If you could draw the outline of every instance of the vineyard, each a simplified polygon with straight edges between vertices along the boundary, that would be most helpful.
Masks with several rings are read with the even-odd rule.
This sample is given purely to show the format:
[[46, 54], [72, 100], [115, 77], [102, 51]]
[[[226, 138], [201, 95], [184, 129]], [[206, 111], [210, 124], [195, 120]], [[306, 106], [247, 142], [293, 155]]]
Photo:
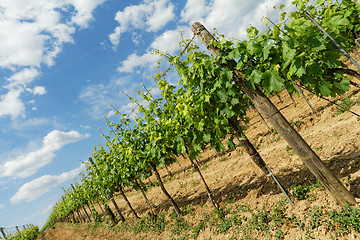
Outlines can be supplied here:
[[[357, 207], [359, 148], [359, 73], [354, 60], [346, 53], [355, 51], [360, 30], [359, 15], [360, 6], [350, 1], [333, 2], [321, 0], [309, 7], [306, 0], [298, 0], [293, 2], [300, 11], [287, 13], [282, 5], [276, 7], [281, 17], [280, 24], [266, 18], [267, 31], [261, 33], [254, 27], [247, 28], [248, 40], [230, 41], [220, 34], [211, 34], [199, 22], [192, 25], [194, 38], [180, 43], [181, 52], [176, 57], [156, 50], [168, 64], [166, 70], [159, 64], [159, 71], [153, 78], [161, 94], [157, 95], [144, 86], [136, 99], [128, 97], [138, 107], [129, 115], [123, 114], [113, 105], [117, 121], [106, 119], [109, 129], [101, 132], [106, 144], [96, 146], [79, 181], [64, 190], [64, 195], [54, 208], [42, 230], [44, 239], [54, 238], [57, 229], [80, 228], [87, 226], [92, 235], [103, 234], [109, 239], [113, 235], [104, 233], [104, 227], [107, 223], [115, 238], [131, 239], [135, 233], [140, 238], [184, 239], [217, 237], [251, 239], [255, 238], [298, 239], [322, 236], [326, 239], [342, 237], [346, 234], [359, 238], [360, 225], [359, 220], [360, 212]], [[178, 85], [172, 85], [168, 75], [169, 70], [179, 74]], [[318, 29], [318, 22], [332, 38], [325, 35]], [[199, 47], [195, 43], [195, 37], [201, 41]], [[202, 51], [204, 44], [209, 51]]]

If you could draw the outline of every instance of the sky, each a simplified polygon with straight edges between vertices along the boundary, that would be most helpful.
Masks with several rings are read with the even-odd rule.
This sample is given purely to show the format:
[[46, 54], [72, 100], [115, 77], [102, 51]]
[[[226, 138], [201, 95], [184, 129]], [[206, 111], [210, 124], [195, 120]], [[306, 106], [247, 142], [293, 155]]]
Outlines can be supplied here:
[[[92, 154], [94, 146], [102, 141], [99, 129], [109, 132], [104, 120], [104, 116], [113, 121], [117, 120], [111, 105], [115, 106], [121, 113], [130, 113], [134, 107], [121, 92], [125, 92], [131, 96], [136, 96], [134, 89], [141, 89], [141, 82], [149, 89], [154, 85], [151, 75], [156, 73], [156, 65], [160, 57], [151, 53], [154, 48], [175, 55], [179, 50], [178, 42], [183, 38], [192, 38], [191, 24], [199, 20], [210, 32], [214, 29], [228, 38], [246, 39], [246, 29], [250, 24], [265, 29], [262, 19], [265, 15], [275, 20], [277, 15], [273, 8], [274, 5], [287, 2], [284, 0], [145, 0], [141, 1], [107, 0], [0, 0], [0, 175], [0, 227], [11, 227], [32, 224], [42, 226], [46, 221], [54, 204], [59, 200], [63, 193], [62, 187], [68, 188], [84, 168], [82, 162], [87, 160]], [[154, 87], [153, 94], [158, 93]]]

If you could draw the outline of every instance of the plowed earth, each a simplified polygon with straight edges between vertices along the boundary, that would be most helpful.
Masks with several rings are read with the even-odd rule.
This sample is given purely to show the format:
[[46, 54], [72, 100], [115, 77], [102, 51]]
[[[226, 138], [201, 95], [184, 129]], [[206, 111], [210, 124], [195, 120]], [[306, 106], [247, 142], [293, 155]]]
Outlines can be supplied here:
[[[301, 135], [337, 177], [344, 180], [346, 186], [359, 202], [360, 166], [360, 119], [348, 112], [335, 116], [339, 107], [315, 96], [310, 96], [309, 101], [318, 113], [313, 113], [302, 97], [294, 94], [295, 104], [293, 104], [287, 92], [284, 91], [271, 99], [290, 122], [292, 122]], [[221, 206], [235, 207], [242, 205], [248, 206], [252, 209], [262, 209], [264, 205], [271, 207], [279, 200], [283, 199], [283, 195], [272, 179], [264, 175], [251, 160], [242, 147], [238, 146], [236, 150], [220, 155], [216, 154], [214, 150], [205, 151], [200, 159], [202, 168], [202, 172], [214, 196]], [[296, 154], [288, 147], [286, 142], [276, 133], [270, 132], [254, 110], [250, 109], [248, 113], [250, 120], [248, 127], [245, 133], [253, 144], [257, 147], [260, 154], [283, 186], [290, 191], [290, 187], [294, 182], [301, 184], [316, 180]], [[181, 208], [189, 204], [193, 214], [184, 216], [185, 221], [194, 227], [204, 215], [213, 211], [205, 189], [201, 182], [198, 174], [192, 170], [189, 160], [180, 158], [179, 162], [186, 171], [182, 172], [178, 164], [174, 164], [168, 168], [174, 174], [171, 179], [165, 169], [161, 169], [160, 173], [164, 179], [166, 188]], [[104, 226], [95, 228], [86, 223], [75, 225], [65, 223], [57, 223], [54, 229], [49, 229], [39, 238], [48, 240], [55, 239], [170, 239], [172, 235], [167, 229], [159, 235], [151, 231], [136, 234], [131, 231], [111, 231]], [[286, 205], [286, 214], [301, 218], [309, 208], [316, 206], [323, 206], [327, 209], [336, 209], [340, 208], [330, 196], [324, 190], [316, 189], [316, 198], [311, 200], [295, 200], [295, 206]], [[158, 187], [153, 187], [146, 193], [158, 212], [166, 211], [169, 219], [172, 211], [170, 203]], [[128, 189], [126, 194], [138, 214], [143, 216], [147, 214], [147, 209], [141, 193]], [[285, 239], [305, 239], [305, 231], [286, 224], [283, 229]], [[226, 239], [230, 237], [228, 233], [216, 233], [208, 226], [201, 232], [197, 239]], [[314, 229], [312, 236], [318, 239], [331, 239], [332, 233], [320, 226]], [[350, 96], [352, 100], [360, 102], [360, 89], [352, 88], [347, 94], [336, 99], [329, 98], [341, 103], [340, 99]], [[115, 198], [126, 218], [134, 218], [121, 196]], [[351, 232], [347, 235], [336, 235], [340, 239], [360, 239], [360, 234], [356, 232]], [[360, 113], [360, 104], [350, 107], [353, 112]], [[155, 177], [151, 176], [151, 181], [156, 182]], [[309, 92], [303, 91], [308, 96]]]

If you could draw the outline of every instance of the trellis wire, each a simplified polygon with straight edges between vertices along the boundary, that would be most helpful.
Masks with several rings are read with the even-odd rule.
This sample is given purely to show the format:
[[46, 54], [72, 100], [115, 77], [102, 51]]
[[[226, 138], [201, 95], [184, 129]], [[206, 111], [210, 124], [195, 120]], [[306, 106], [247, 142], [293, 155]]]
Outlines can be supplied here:
[[[360, 117], [360, 114], [354, 112], [340, 105], [335, 102], [325, 98], [326, 97], [320, 96], [319, 96], [320, 98], [329, 102], [343, 109], [344, 110], [349, 112], [356, 116]], [[295, 84], [297, 86], [303, 89], [308, 91], [313, 94], [316, 94], [310, 90], [307, 89], [299, 85]]]

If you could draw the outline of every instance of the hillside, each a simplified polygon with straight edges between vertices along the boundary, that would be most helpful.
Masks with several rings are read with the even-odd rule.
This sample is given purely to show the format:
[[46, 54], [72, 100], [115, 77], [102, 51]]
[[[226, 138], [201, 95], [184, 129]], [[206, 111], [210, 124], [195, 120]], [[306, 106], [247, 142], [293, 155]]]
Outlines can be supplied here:
[[[176, 218], [169, 202], [159, 188], [154, 186], [146, 193], [158, 212], [158, 221], [154, 224], [147, 215], [147, 209], [141, 193], [128, 190], [126, 194], [138, 214], [142, 216], [142, 220], [136, 220], [128, 208], [124, 200], [119, 195], [115, 199], [127, 219], [126, 223], [119, 223], [111, 228], [104, 224], [77, 224], [57, 223], [54, 229], [48, 229], [39, 239], [195, 239], [304, 239], [308, 238], [323, 239], [360, 239], [360, 220], [353, 222], [360, 213], [349, 209], [347, 213], [339, 213], [340, 208], [316, 181], [312, 175], [283, 139], [276, 132], [270, 132], [255, 111], [251, 109], [247, 112], [250, 120], [246, 134], [282, 185], [294, 195], [294, 208], [290, 205], [272, 179], [262, 173], [255, 165], [241, 147], [219, 156], [212, 150], [205, 151], [200, 159], [202, 172], [215, 198], [226, 214], [223, 218], [214, 211], [198, 175], [192, 168], [188, 159], [179, 159], [181, 165], [185, 170], [185, 174], [175, 162], [169, 169], [173, 175], [171, 177], [164, 168], [160, 171], [165, 183], [165, 187], [186, 214], [180, 219]], [[341, 179], [344, 184], [359, 201], [360, 165], [360, 118], [348, 112], [342, 113], [340, 108], [324, 100], [305, 92], [317, 113], [313, 113], [302, 97], [293, 95], [296, 103], [293, 104], [287, 92], [284, 91], [271, 99], [336, 176]], [[353, 88], [338, 100], [337, 104], [350, 105], [353, 112], [360, 113], [360, 89]], [[155, 177], [151, 176], [151, 182], [156, 183]]]

